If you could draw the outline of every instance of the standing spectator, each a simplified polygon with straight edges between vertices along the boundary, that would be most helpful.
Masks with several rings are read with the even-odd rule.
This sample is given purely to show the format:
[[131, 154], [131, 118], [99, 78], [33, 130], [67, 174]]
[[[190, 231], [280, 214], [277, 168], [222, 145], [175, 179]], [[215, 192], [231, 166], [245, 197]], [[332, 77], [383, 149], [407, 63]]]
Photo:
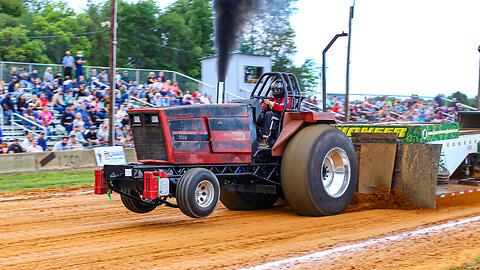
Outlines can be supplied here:
[[69, 133], [72, 131], [73, 125], [72, 123], [74, 119], [74, 117], [72, 114], [71, 107], [67, 107], [64, 114], [62, 116], [61, 121], [61, 125], [64, 126], [68, 133]]
[[68, 137], [63, 137], [62, 140], [55, 143], [52, 149], [52, 151], [59, 151], [70, 150], [70, 148], [68, 144]]
[[64, 77], [68, 77], [66, 76], [72, 77], [72, 70], [74, 67], [75, 59], [72, 55], [71, 57], [70, 51], [66, 51], [66, 56], [64, 56], [62, 62], [64, 69]]
[[27, 146], [26, 151], [28, 153], [41, 152], [45, 151], [43, 149], [39, 144], [38, 146], [38, 142], [35, 138], [34, 140], [33, 138], [32, 143], [28, 148]]
[[83, 53], [82, 51], [78, 51], [77, 53], [77, 57], [75, 58], [76, 72], [76, 77], [78, 80], [80, 76], [84, 76], [83, 65], [83, 64], [87, 62], [85, 60], [83, 57]]
[[8, 148], [8, 152], [9, 154], [16, 153], [23, 153], [24, 151], [24, 150], [19, 144], [19, 140], [20, 139], [16, 138], [12, 141], [12, 143]]
[[44, 132], [41, 132], [39, 137], [37, 138], [38, 144], [38, 145], [42, 147], [43, 151], [47, 151], [47, 139]]
[[6, 125], [10, 125], [11, 121], [11, 117], [15, 110], [14, 105], [14, 104], [11, 99], [11, 95], [10, 92], [6, 92], [8, 93], [5, 93], [5, 96], [0, 104], [2, 105], [4, 117], [5, 120], [4, 121]]
[[71, 136], [70, 134], [70, 139], [68, 140], [67, 147], [72, 150], [82, 150], [84, 149], [82, 144], [77, 140], [74, 134], [72, 134]]
[[155, 82], [155, 76], [154, 72], [150, 72], [148, 77], [147, 80], [147, 85], [153, 85]]
[[48, 82], [52, 83], [54, 78], [52, 73], [52, 69], [51, 67], [47, 67], [45, 72], [44, 73], [43, 77], [47, 79]]
[[10, 76], [9, 78], [11, 79], [13, 77], [17, 77], [18, 80], [18, 74], [17, 69], [16, 67], [12, 67], [11, 69]]

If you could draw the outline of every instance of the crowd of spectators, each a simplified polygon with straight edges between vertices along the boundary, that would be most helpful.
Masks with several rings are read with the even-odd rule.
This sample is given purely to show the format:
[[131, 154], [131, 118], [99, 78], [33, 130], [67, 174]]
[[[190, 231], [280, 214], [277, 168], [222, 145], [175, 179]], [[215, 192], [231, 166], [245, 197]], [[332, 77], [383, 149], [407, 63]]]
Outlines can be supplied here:
[[[16, 113], [23, 116], [22, 124], [29, 129], [43, 135], [35, 139], [32, 132], [27, 135], [28, 142], [14, 139], [7, 148], [0, 130], [0, 142], [3, 153], [35, 152], [41, 150], [52, 150], [83, 149], [108, 144], [109, 139], [108, 124], [108, 114], [110, 110], [107, 100], [110, 93], [108, 72], [104, 67], [98, 72], [94, 68], [86, 78], [83, 68], [85, 61], [80, 50], [74, 58], [68, 50], [62, 61], [64, 73], [54, 73], [51, 67], [47, 67], [44, 73], [40, 74], [38, 69], [33, 69], [31, 73], [26, 72], [23, 66], [11, 67], [9, 77], [9, 83], [0, 82], [0, 106], [2, 107], [4, 124], [10, 125], [12, 114]], [[117, 70], [114, 75], [116, 87], [116, 103], [114, 108], [115, 134], [115, 144], [127, 147], [134, 147], [127, 112], [132, 109], [146, 106], [146, 102], [158, 107], [163, 106], [199, 104], [211, 104], [211, 97], [203, 95], [197, 90], [192, 93], [181, 90], [177, 82], [166, 80], [163, 72], [155, 73], [151, 72], [144, 82], [135, 81], [129, 75], [127, 69], [122, 72]], [[63, 139], [54, 144], [53, 148], [43, 147], [43, 141], [53, 135]]]
[[[445, 102], [439, 94], [433, 100], [424, 100], [417, 97], [413, 96], [404, 100], [387, 97], [383, 98], [364, 99], [363, 101], [354, 101], [350, 103], [349, 122], [380, 122], [397, 121], [420, 122], [453, 122], [458, 121], [458, 112], [464, 109], [462, 105], [454, 98], [449, 102]], [[326, 103], [326, 111], [336, 114], [337, 119], [345, 121], [345, 104], [341, 97], [333, 96], [327, 96]], [[307, 109], [316, 110], [321, 107], [316, 97], [308, 97], [305, 104]]]

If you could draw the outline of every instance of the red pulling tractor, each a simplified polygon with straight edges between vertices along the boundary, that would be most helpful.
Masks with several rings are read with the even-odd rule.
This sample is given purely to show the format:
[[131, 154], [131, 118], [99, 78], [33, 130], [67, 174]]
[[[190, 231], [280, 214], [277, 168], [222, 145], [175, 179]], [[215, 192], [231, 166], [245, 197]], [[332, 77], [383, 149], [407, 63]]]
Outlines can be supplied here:
[[[270, 208], [279, 198], [284, 198], [297, 214], [309, 216], [333, 215], [343, 212], [350, 202], [357, 182], [357, 162], [354, 148], [349, 138], [341, 131], [330, 126], [335, 120], [333, 114], [301, 111], [302, 96], [298, 81], [292, 73], [265, 73], [259, 79], [252, 92], [250, 100], [239, 100], [226, 104], [180, 106], [131, 110], [129, 114], [137, 157], [140, 164], [118, 165], [105, 165], [103, 170], [96, 170], [95, 194], [105, 194], [109, 190], [119, 193], [125, 208], [137, 213], [146, 213], [163, 204], [170, 207], [178, 207], [184, 214], [195, 218], [206, 217], [212, 213], [220, 200], [229, 210], [254, 210]], [[272, 94], [270, 86], [281, 81], [284, 88], [284, 100], [289, 103], [274, 121], [268, 148], [259, 148], [262, 129], [257, 123], [268, 108], [262, 108], [261, 101], [270, 98]]]

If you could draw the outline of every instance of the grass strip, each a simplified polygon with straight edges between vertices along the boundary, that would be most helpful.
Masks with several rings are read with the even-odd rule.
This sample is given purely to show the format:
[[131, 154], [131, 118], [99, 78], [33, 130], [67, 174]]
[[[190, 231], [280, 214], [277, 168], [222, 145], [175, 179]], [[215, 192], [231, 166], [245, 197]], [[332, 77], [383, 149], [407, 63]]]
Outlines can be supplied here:
[[0, 176], [0, 192], [16, 191], [21, 190], [54, 188], [87, 185], [94, 185], [94, 170], [70, 170], [68, 171], [51, 171], [27, 173], [5, 174]]
[[465, 263], [461, 266], [453, 268], [448, 269], [451, 270], [474, 270], [480, 269], [480, 257], [479, 257], [473, 262], [469, 262]]

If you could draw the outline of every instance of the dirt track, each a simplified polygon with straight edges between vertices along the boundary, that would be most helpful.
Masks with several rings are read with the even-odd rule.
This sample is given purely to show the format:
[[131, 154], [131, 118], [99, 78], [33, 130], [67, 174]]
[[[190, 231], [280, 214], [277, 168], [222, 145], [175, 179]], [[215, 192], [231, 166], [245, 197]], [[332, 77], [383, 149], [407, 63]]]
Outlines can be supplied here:
[[[83, 269], [197, 269], [237, 268], [261, 265], [265, 263], [367, 241], [416, 229], [420, 226], [427, 226], [467, 217], [480, 216], [480, 193], [440, 200], [437, 209], [397, 210], [373, 209], [365, 204], [352, 205], [345, 214], [317, 218], [296, 216], [286, 204], [277, 205], [274, 209], [250, 212], [246, 211], [232, 212], [220, 205], [212, 216], [205, 219], [192, 219], [185, 216], [177, 209], [161, 207], [150, 213], [141, 215], [128, 212], [123, 206], [118, 196], [114, 195], [112, 204], [106, 196], [98, 196], [91, 194], [73, 194], [87, 189], [53, 190], [57, 196], [48, 196], [52, 191], [0, 194], [0, 253], [0, 269], [33, 269], [56, 268]], [[459, 265], [480, 256], [480, 222], [476, 221], [442, 231], [404, 239], [390, 243], [377, 243], [351, 251], [341, 252], [306, 262], [296, 262], [292, 265], [284, 265], [276, 268], [342, 269], [393, 268], [439, 269]], [[33, 196], [27, 199], [4, 200], [17, 196]]]

